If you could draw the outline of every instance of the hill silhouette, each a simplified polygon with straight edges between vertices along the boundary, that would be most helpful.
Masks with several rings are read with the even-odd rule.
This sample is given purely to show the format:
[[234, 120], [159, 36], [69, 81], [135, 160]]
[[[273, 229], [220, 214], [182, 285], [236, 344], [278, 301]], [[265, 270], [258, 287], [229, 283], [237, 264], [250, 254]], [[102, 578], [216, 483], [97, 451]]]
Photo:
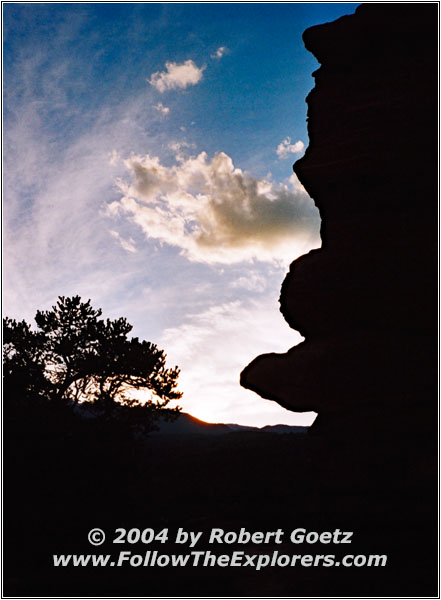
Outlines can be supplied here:
[[236, 432], [243, 432], [250, 431], [255, 432], [289, 434], [307, 434], [308, 427], [283, 425], [283, 424], [271, 426], [256, 427], [240, 425], [236, 424], [212, 423], [205, 422], [189, 414], [181, 412], [175, 420], [171, 421], [167, 421], [163, 419], [159, 419], [157, 423], [159, 430], [153, 433], [156, 435], [221, 435]]

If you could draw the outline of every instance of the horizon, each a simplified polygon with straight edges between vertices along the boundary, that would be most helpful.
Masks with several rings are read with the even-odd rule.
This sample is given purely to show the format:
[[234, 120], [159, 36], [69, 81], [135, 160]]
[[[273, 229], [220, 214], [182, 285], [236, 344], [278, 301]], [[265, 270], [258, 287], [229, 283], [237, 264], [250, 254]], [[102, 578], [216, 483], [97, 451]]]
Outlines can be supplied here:
[[177, 404], [200, 421], [261, 427], [281, 424], [308, 427], [316, 413], [294, 413], [239, 386], [240, 371], [260, 353], [284, 352], [304, 339], [284, 321], [278, 306], [279, 289], [292, 260], [321, 244], [319, 212], [293, 173], [292, 165], [308, 147], [305, 98], [314, 85], [312, 74], [319, 64], [303, 46], [302, 33], [306, 28], [353, 13], [358, 3], [234, 4], [4, 4], [4, 315], [32, 323], [37, 310], [49, 309], [60, 296], [78, 295], [103, 311], [103, 318], [125, 317], [133, 326], [133, 335], [157, 344], [167, 355], [167, 365], [181, 367], [178, 388], [185, 394]]
[[236, 423], [230, 422], [211, 422], [205, 421], [194, 416], [189, 413], [183, 411], [179, 413], [179, 418], [180, 416], [189, 417], [194, 420], [205, 425], [215, 425], [236, 426], [245, 427], [256, 428], [260, 430], [266, 427], [276, 427], [281, 426], [286, 427], [284, 426], [291, 427], [310, 427], [307, 425], [287, 425], [284, 423], [277, 423], [270, 425], [255, 426], [251, 425], [244, 425]]

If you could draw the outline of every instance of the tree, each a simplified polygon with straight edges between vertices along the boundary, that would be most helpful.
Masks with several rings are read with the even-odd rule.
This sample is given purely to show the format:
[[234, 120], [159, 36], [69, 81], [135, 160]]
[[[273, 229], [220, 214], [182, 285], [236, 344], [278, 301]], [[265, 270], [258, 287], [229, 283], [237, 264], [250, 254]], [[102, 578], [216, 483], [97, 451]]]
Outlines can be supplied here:
[[24, 321], [18, 322], [7, 317], [3, 321], [3, 375], [5, 396], [10, 396], [9, 392], [17, 392], [19, 396], [32, 396], [36, 401], [48, 392], [48, 384], [45, 374], [45, 357], [43, 334], [31, 330], [30, 326]]
[[[182, 395], [176, 388], [179, 368], [169, 369], [165, 366], [166, 354], [154, 344], [127, 336], [133, 328], [124, 317], [114, 320], [100, 320], [102, 312], [91, 307], [90, 300], [83, 303], [78, 295], [71, 298], [60, 297], [50, 311], [37, 311], [35, 319], [38, 329], [34, 332], [25, 321], [19, 323], [9, 318], [4, 319], [4, 363], [5, 385], [23, 391], [27, 397], [43, 396], [53, 402], [74, 407], [80, 402], [89, 402], [97, 414], [108, 417], [112, 415], [143, 415], [145, 420], [150, 422], [161, 415], [169, 419], [178, 414], [179, 410], [166, 408], [170, 401], [179, 399]], [[134, 398], [132, 390], [150, 390], [151, 396], [143, 402]]]

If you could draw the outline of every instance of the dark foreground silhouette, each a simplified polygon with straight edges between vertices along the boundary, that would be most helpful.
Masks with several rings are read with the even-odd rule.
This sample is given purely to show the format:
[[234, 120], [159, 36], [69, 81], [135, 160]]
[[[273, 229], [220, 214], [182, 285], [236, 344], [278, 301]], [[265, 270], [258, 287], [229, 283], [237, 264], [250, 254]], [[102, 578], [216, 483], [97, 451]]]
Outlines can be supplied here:
[[[412, 506], [405, 497], [403, 506], [389, 487], [372, 488], [376, 472], [384, 467], [374, 453], [369, 467], [355, 460], [354, 469], [371, 474], [374, 479], [363, 481], [356, 477], [345, 477], [337, 464], [322, 459], [329, 452], [335, 461], [344, 460], [345, 449], [331, 448], [318, 437], [258, 432], [241, 432], [218, 435], [165, 435], [136, 440], [115, 424], [80, 419], [69, 412], [42, 409], [24, 414], [8, 412], [5, 424], [4, 595], [21, 597], [112, 596], [128, 597], [201, 596], [257, 596], [416, 595], [434, 593], [436, 554], [427, 544], [427, 529], [431, 503], [415, 491]], [[179, 527], [204, 534], [204, 541], [195, 548], [225, 555], [238, 550], [250, 553], [311, 554], [363, 554], [388, 555], [387, 567], [341, 568], [292, 568], [270, 567], [257, 571], [251, 567], [236, 568], [84, 567], [53, 567], [52, 554], [117, 554], [121, 549], [145, 556], [147, 549], [165, 553], [187, 552], [189, 547], [179, 547], [172, 542]], [[284, 544], [209, 546], [205, 543], [212, 527], [237, 532], [243, 527], [252, 532], [285, 530]], [[291, 544], [288, 536], [296, 527], [314, 531], [354, 531], [351, 546]], [[161, 530], [167, 527], [171, 539], [165, 544], [115, 546], [111, 542], [118, 527]], [[88, 531], [99, 526], [109, 537], [103, 546], [93, 547], [87, 541]], [[402, 471], [398, 469], [392, 484], [397, 491], [405, 488]], [[415, 527], [415, 514], [419, 515], [420, 530]], [[404, 520], [403, 509], [412, 510]], [[423, 481], [426, 473], [422, 471], [418, 475]]]
[[[4, 587], [5, 596], [204, 596], [381, 596], [433, 596], [437, 594], [436, 413], [436, 4], [371, 4], [358, 9], [356, 15], [306, 31], [304, 41], [322, 64], [309, 103], [310, 148], [295, 170], [321, 210], [323, 248], [295, 261], [282, 289], [282, 310], [289, 323], [303, 333], [307, 341], [286, 355], [257, 358], [244, 372], [242, 382], [247, 386], [293, 410], [318, 410], [319, 419], [306, 437], [245, 431], [216, 436], [161, 436], [137, 439], [117, 423], [83, 419], [69, 411], [10, 402], [5, 410]], [[213, 526], [228, 531], [291, 531], [299, 527], [319, 532], [337, 529], [354, 532], [352, 544], [346, 548], [290, 543], [209, 548], [220, 555], [238, 550], [295, 554], [387, 554], [386, 567], [342, 568], [208, 568], [52, 567], [52, 554], [115, 552], [110, 541], [96, 549], [87, 543], [87, 531], [99, 526], [111, 537], [116, 528], [167, 528], [175, 534], [179, 527], [207, 533]], [[166, 553], [178, 551], [170, 541], [153, 549]], [[137, 544], [133, 551], [144, 554], [146, 548]]]
[[[335, 503], [335, 515], [353, 512], [361, 529], [369, 522], [379, 547], [391, 547], [390, 559], [397, 567], [395, 588], [391, 579], [381, 592], [396, 595], [436, 593], [437, 511], [436, 501], [438, 400], [437, 385], [437, 35], [438, 6], [434, 4], [394, 4], [363, 4], [355, 14], [305, 31], [305, 44], [322, 65], [315, 73], [316, 85], [308, 97], [308, 128], [310, 143], [305, 155], [293, 168], [320, 210], [322, 247], [294, 261], [281, 289], [281, 310], [288, 324], [305, 335], [305, 341], [285, 354], [270, 354], [258, 357], [242, 372], [242, 385], [293, 410], [315, 410], [320, 414], [311, 431], [319, 441], [313, 458], [321, 474], [320, 488], [328, 512]], [[373, 586], [379, 573], [371, 572]]]

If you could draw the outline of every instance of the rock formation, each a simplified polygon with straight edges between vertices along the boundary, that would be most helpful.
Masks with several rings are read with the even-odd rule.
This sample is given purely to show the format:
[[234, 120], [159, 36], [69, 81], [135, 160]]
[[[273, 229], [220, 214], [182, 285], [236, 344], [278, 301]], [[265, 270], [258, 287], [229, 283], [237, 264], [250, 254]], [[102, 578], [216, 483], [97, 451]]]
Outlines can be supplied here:
[[293, 411], [318, 411], [317, 428], [362, 429], [394, 428], [400, 435], [436, 424], [437, 312], [437, 4], [362, 4], [353, 15], [308, 29], [304, 34], [305, 45], [322, 65], [314, 74], [316, 85], [307, 98], [309, 146], [303, 158], [294, 165], [294, 171], [320, 210], [322, 247], [294, 261], [281, 289], [281, 310], [288, 324], [305, 335], [305, 341], [284, 354], [269, 354], [256, 358], [242, 373], [241, 384]]
[[258, 357], [242, 371], [241, 385], [294, 411], [318, 411], [318, 416], [307, 439], [308, 473], [301, 475], [295, 467], [287, 475], [287, 483], [302, 491], [294, 515], [310, 509], [319, 523], [350, 524], [360, 542], [359, 552], [369, 547], [388, 555], [388, 568], [367, 573], [336, 574], [331, 593], [357, 594], [419, 596], [437, 594], [437, 260], [438, 256], [437, 57], [438, 6], [434, 3], [373, 3], [360, 6], [353, 15], [305, 31], [304, 43], [322, 65], [314, 74], [316, 85], [307, 98], [309, 146], [303, 158], [294, 165], [294, 171], [320, 210], [322, 247], [292, 262], [280, 295], [281, 312], [290, 326], [302, 333], [306, 340], [284, 354], [269, 354]]

